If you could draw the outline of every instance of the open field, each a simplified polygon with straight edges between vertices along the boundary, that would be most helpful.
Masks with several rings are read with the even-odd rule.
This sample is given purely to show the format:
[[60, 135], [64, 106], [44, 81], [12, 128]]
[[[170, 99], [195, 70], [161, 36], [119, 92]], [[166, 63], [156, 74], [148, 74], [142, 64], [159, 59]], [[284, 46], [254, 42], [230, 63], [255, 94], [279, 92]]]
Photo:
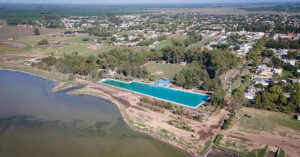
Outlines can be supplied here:
[[[251, 108], [242, 108], [238, 113], [238, 114], [240, 118], [238, 121], [239, 123], [239, 127], [241, 130], [248, 131], [255, 133], [264, 132], [274, 133], [278, 132], [279, 134], [283, 134], [285, 133], [279, 131], [281, 127], [283, 127], [291, 129], [295, 131], [300, 131], [300, 122], [293, 118], [293, 115], [276, 112], [267, 111], [263, 110], [259, 110]], [[243, 115], [248, 114], [252, 115], [252, 118], [248, 118]]]
[[156, 44], [155, 45], [156, 50], [157, 49], [161, 49], [172, 45], [172, 44], [171, 40], [166, 40], [162, 41], [160, 43]]
[[182, 41], [188, 38], [188, 36], [182, 35], [178, 35], [174, 37], [169, 37], [168, 39], [164, 40], [157, 44], [155, 44], [155, 48], [158, 49], [162, 49], [169, 46], [172, 46], [172, 39], [176, 40], [177, 41]]
[[[248, 141], [253, 142], [257, 145], [273, 147], [280, 148], [284, 149], [284, 150], [288, 156], [298, 156], [300, 152], [300, 132], [299, 134], [300, 125], [299, 121], [293, 119], [293, 115], [263, 110], [259, 110], [251, 108], [244, 107], [238, 111], [238, 117], [240, 118], [235, 118], [231, 128], [221, 131], [224, 136], [243, 140], [240, 143], [244, 141]], [[233, 143], [233, 140], [229, 140], [226, 145], [226, 140], [223, 146], [232, 149], [234, 145], [238, 145], [238, 142]], [[243, 115], [247, 114], [251, 116], [250, 118]], [[236, 151], [235, 149], [232, 150]]]
[[247, 157], [264, 157], [267, 152], [267, 150], [268, 146], [264, 145], [257, 144], [251, 141], [246, 140], [237, 138], [230, 136], [218, 135], [216, 140], [215, 141], [215, 147], [219, 148], [217, 149], [225, 150], [229, 152]]
[[172, 77], [177, 73], [181, 71], [185, 66], [183, 65], [164, 64], [160, 63], [148, 63], [147, 65], [146, 63], [146, 68], [150, 74], [154, 76], [155, 78], [156, 79], [160, 79], [158, 78], [164, 77], [168, 78]]
[[[29, 36], [33, 36], [34, 35], [33, 30], [33, 28], [29, 27], [21, 27], [23, 26], [17, 27], [19, 26], [15, 27], [7, 26], [6, 27], [0, 28], [0, 40], [6, 39], [9, 38], [17, 38]], [[43, 34], [47, 34], [63, 32], [65, 30], [59, 29], [54, 29], [44, 28], [40, 28], [40, 32], [43, 36]]]

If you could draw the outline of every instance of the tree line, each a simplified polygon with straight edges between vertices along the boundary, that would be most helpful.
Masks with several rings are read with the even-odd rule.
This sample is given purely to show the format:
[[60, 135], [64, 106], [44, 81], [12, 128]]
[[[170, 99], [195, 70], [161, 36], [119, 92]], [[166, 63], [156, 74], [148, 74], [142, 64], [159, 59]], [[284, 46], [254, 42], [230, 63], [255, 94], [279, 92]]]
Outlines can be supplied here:
[[296, 83], [295, 86], [288, 82], [287, 83], [281, 82], [277, 84], [272, 83], [264, 90], [259, 92], [255, 95], [254, 102], [248, 104], [248, 106], [257, 108], [261, 109], [265, 109], [278, 111], [283, 112], [300, 112], [300, 83]]

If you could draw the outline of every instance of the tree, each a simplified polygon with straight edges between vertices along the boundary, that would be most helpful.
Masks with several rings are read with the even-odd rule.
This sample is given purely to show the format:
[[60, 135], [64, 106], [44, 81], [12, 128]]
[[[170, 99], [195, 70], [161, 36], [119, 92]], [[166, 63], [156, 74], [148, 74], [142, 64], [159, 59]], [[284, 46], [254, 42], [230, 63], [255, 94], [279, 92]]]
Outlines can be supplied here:
[[33, 31], [35, 36], [39, 36], [40, 34], [40, 32], [38, 28], [34, 28], [34, 30]]
[[262, 56], [265, 57], [272, 57], [274, 54], [275, 53], [271, 50], [263, 50], [261, 53]]
[[245, 90], [244, 86], [240, 86], [240, 87], [236, 89], [233, 93], [232, 98], [233, 104], [240, 106], [246, 103], [247, 101], [247, 100], [244, 95], [244, 90]]
[[272, 57], [271, 62], [274, 67], [277, 68], [281, 67], [282, 63], [280, 59], [276, 57]]
[[224, 100], [226, 93], [226, 91], [222, 89], [219, 89], [213, 93], [211, 97], [211, 101], [212, 105], [217, 106], [221, 106], [225, 104], [225, 98]]
[[289, 51], [288, 52], [287, 56], [289, 60], [290, 59], [295, 59], [298, 55], [298, 53], [297, 52]]

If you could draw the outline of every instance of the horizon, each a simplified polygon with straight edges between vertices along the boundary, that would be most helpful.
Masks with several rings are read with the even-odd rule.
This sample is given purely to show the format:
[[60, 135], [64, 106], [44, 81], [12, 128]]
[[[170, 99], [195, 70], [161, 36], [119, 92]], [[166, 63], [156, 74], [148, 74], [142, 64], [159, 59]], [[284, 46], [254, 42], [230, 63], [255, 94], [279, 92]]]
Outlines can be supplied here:
[[300, 0], [268, 0], [264, 1], [256, 0], [247, 0], [240, 2], [242, 1], [236, 0], [185, 0], [187, 1], [179, 0], [166, 0], [162, 2], [158, 0], [106, 0], [100, 0], [102, 1], [96, 0], [88, 0], [83, 2], [80, 0], [67, 0], [62, 2], [59, 0], [47, 0], [43, 1], [37, 0], [29, 0], [31, 1], [23, 0], [0, 0], [0, 4], [91, 4], [112, 5], [116, 4], [120, 5], [133, 4], [139, 5], [144, 4], [155, 4], [159, 5], [164, 4], [178, 5], [183, 4], [250, 4], [248, 3], [255, 4], [261, 4], [288, 3], [300, 3]]

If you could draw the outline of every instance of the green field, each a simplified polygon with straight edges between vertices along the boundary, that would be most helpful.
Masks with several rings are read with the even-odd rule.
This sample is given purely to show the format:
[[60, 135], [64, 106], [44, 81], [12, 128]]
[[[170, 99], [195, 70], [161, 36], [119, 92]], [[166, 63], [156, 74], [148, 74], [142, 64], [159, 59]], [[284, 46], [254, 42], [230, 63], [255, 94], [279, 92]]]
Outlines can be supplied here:
[[157, 49], [161, 49], [169, 46], [172, 46], [172, 42], [171, 40], [173, 39], [177, 41], [182, 41], [187, 39], [188, 37], [189, 36], [180, 35], [178, 36], [169, 38], [169, 39], [164, 40], [157, 44], [155, 44], [155, 48]]
[[148, 63], [146, 66], [146, 68], [150, 74], [154, 76], [156, 80], [162, 77], [170, 78], [174, 76], [174, 75], [182, 70], [185, 66], [183, 65], [166, 64], [159, 63]]
[[197, 48], [201, 46], [205, 45], [205, 44], [210, 42], [213, 41], [213, 38], [208, 38], [206, 39], [201, 41], [194, 44], [189, 47], [192, 48]]
[[139, 14], [144, 13], [149, 13], [150, 11], [146, 7], [140, 6], [134, 6], [128, 5], [124, 6], [114, 5], [93, 5], [71, 4], [73, 5], [65, 4], [59, 4], [49, 5], [35, 4], [31, 5], [25, 4], [0, 4], [0, 19], [20, 19], [25, 20], [29, 19], [38, 20], [42, 19], [44, 14], [54, 14], [62, 16], [101, 16], [106, 15], [109, 13], [113, 13], [117, 15]]
[[[240, 123], [240, 127], [241, 131], [246, 131], [253, 133], [265, 132], [274, 133], [275, 130], [276, 132], [276, 127], [278, 126], [285, 127], [298, 131], [300, 131], [300, 124], [298, 120], [293, 119], [293, 115], [289, 114], [268, 111], [264, 110], [261, 110], [250, 108], [243, 107], [238, 113], [239, 117], [238, 122]], [[253, 117], [249, 118], [248, 118], [244, 116], [245, 114], [249, 114]]]
[[171, 40], [166, 40], [162, 41], [160, 43], [156, 44], [155, 43], [155, 47], [156, 49], [160, 49], [170, 46], [172, 46], [172, 44]]

